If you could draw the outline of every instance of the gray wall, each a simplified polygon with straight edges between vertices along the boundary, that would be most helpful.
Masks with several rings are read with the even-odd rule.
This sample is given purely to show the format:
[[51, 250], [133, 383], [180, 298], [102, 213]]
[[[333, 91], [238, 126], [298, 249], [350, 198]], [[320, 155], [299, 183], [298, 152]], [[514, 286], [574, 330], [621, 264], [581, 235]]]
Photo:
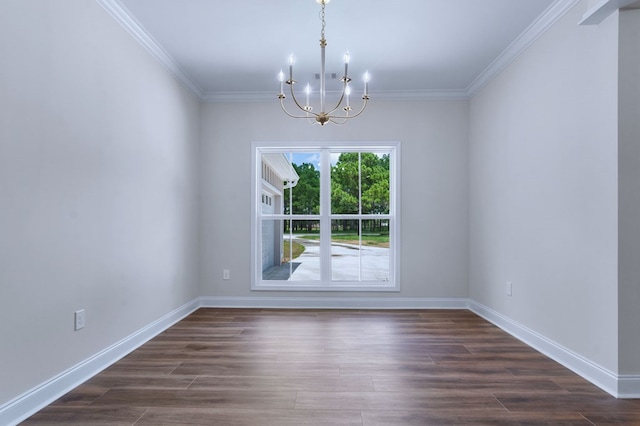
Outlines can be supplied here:
[[[364, 115], [343, 126], [311, 126], [304, 120], [295, 121], [284, 114], [277, 103], [229, 104], [203, 104], [201, 114], [202, 135], [201, 172], [202, 208], [202, 245], [201, 292], [203, 296], [260, 297], [301, 295], [287, 292], [250, 292], [251, 215], [250, 208], [251, 141], [401, 141], [401, 283], [401, 293], [372, 294], [360, 293], [356, 296], [415, 297], [467, 297], [468, 233], [468, 101], [434, 102], [372, 102]], [[231, 280], [222, 281], [222, 269], [231, 269]]]
[[619, 230], [620, 234], [619, 249], [620, 262], [619, 267], [619, 339], [620, 343], [619, 370], [620, 374], [640, 374], [640, 334], [638, 330], [640, 323], [640, 265], [638, 261], [640, 254], [640, 80], [640, 10], [628, 10], [620, 13], [620, 39], [619, 122], [619, 196], [620, 200], [619, 217]]
[[[0, 405], [65, 371], [197, 297], [197, 157], [199, 105], [96, 1], [3, 0], [0, 17], [0, 197]], [[86, 329], [73, 332], [73, 312], [84, 307], [86, 311]]]
[[[362, 117], [343, 127], [309, 125], [286, 117], [275, 103], [200, 104], [94, 1], [4, 0], [0, 24], [0, 152], [0, 406], [124, 338], [198, 296], [263, 297], [310, 295], [310, 293], [250, 292], [250, 149], [252, 141], [401, 141], [401, 292], [320, 295], [418, 298], [469, 297], [611, 371], [636, 375], [640, 370], [637, 305], [639, 300], [637, 258], [639, 248], [638, 127], [638, 12], [622, 12], [619, 59], [617, 14], [596, 27], [578, 27], [587, 2], [580, 3], [470, 101], [374, 102]], [[83, 331], [73, 332], [73, 311], [86, 308], [87, 326]], [[513, 297], [505, 296], [505, 281], [513, 281]], [[222, 269], [231, 269], [231, 280], [222, 280]]]
[[[470, 111], [470, 213], [470, 297], [488, 307], [614, 373], [618, 371], [618, 173], [617, 124], [618, 21], [614, 15], [598, 26], [578, 26], [587, 5], [579, 3], [484, 89], [472, 99]], [[513, 297], [506, 296], [505, 284], [509, 280], [513, 285]]]

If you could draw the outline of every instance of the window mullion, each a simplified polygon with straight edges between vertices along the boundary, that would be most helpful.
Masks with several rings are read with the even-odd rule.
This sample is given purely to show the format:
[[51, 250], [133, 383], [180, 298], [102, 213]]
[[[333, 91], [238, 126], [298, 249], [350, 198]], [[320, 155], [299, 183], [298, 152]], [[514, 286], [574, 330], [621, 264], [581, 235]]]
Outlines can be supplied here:
[[322, 282], [327, 282], [331, 281], [331, 155], [329, 149], [322, 149], [321, 153], [320, 172], [320, 241], [320, 261], [321, 269], [320, 273]]
[[362, 215], [362, 153], [358, 151], [358, 242], [359, 240], [358, 249], [358, 276], [359, 281], [362, 281]]

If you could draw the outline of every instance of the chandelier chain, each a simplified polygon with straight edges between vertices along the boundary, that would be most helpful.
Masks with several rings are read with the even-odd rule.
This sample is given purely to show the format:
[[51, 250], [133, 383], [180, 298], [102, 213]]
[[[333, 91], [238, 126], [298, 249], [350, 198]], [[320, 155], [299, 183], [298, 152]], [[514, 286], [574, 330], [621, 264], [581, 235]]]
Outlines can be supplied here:
[[325, 33], [325, 29], [326, 25], [325, 18], [325, 3], [323, 0], [322, 4], [321, 15], [322, 26], [321, 31], [321, 42], [325, 44], [326, 46]]

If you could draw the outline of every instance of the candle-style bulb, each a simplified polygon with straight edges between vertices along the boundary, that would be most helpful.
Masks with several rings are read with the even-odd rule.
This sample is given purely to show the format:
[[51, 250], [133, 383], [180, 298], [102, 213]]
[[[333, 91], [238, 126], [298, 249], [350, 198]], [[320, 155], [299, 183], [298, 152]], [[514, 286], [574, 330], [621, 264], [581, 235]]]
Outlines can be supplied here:
[[346, 83], [344, 92], [346, 96], [346, 109], [344, 110], [349, 110], [350, 108], [350, 102], [351, 88], [348, 83]]
[[280, 89], [279, 95], [284, 95], [283, 91], [284, 85], [283, 87], [284, 81], [284, 74], [282, 69], [281, 69], [278, 75], [278, 77]]
[[349, 52], [347, 51], [344, 56], [344, 77], [345, 81], [347, 80], [348, 76], [348, 66], [350, 58]]
[[366, 71], [363, 77], [364, 83], [364, 96], [368, 96], [368, 85], [370, 78], [368, 71]]
[[289, 79], [291, 82], [292, 85], [293, 83], [293, 69], [294, 57], [292, 53], [289, 58]]

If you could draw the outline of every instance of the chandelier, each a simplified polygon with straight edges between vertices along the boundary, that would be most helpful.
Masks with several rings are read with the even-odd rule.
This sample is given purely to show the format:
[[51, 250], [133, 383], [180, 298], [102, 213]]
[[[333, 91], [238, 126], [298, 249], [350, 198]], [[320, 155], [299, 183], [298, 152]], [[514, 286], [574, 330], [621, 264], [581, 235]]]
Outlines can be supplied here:
[[[319, 93], [320, 103], [319, 112], [314, 112], [312, 107], [309, 103], [309, 99], [312, 92], [310, 85], [308, 83], [305, 89], [306, 101], [303, 106], [296, 96], [294, 90], [294, 84], [297, 83], [293, 78], [293, 70], [294, 58], [291, 54], [289, 61], [289, 77], [285, 82], [285, 76], [282, 69], [278, 76], [280, 84], [280, 91], [278, 96], [282, 110], [291, 117], [296, 118], [306, 118], [312, 124], [318, 123], [323, 126], [328, 122], [340, 125], [345, 123], [349, 119], [359, 116], [364, 110], [369, 99], [368, 90], [369, 75], [367, 71], [364, 75], [364, 92], [362, 98], [362, 105], [359, 111], [353, 115], [350, 103], [351, 89], [350, 85], [351, 79], [348, 75], [348, 66], [350, 57], [348, 51], [344, 56], [344, 76], [340, 79], [342, 88], [338, 101], [331, 107], [327, 109], [326, 101], [325, 70], [325, 48], [327, 44], [325, 37], [325, 6], [331, 0], [315, 0], [321, 7], [321, 19], [322, 23], [320, 44], [321, 56], [320, 88]], [[284, 83], [290, 86], [291, 96], [295, 105], [305, 114], [301, 115], [292, 114], [285, 107], [284, 100], [286, 97], [284, 93]]]

